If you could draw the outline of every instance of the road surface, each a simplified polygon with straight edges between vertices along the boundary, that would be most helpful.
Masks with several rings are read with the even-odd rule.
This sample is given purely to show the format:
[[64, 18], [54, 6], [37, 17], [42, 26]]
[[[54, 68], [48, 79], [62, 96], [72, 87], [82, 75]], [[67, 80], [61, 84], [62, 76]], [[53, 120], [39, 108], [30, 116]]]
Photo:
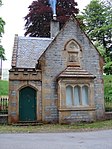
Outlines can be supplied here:
[[112, 149], [112, 130], [104, 130], [100, 131], [82, 132], [78, 132], [60, 133], [29, 133], [11, 134], [0, 134], [0, 149]]

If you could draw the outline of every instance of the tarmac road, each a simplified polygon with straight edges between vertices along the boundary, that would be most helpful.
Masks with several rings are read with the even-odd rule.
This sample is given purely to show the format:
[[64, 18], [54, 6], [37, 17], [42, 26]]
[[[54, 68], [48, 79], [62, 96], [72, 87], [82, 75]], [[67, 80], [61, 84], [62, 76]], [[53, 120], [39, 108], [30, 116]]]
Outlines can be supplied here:
[[0, 149], [112, 149], [112, 130], [103, 130], [101, 131], [82, 132], [58, 133], [31, 133], [9, 134], [0, 134]]

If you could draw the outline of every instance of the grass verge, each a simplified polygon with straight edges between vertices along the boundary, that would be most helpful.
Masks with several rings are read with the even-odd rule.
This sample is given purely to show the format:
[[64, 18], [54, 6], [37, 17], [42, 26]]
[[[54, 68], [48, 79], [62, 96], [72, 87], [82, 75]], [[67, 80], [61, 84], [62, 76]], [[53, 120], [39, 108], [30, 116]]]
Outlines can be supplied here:
[[0, 80], [0, 96], [8, 96], [8, 90], [9, 82], [8, 81]]
[[5, 125], [0, 125], [0, 133], [39, 133], [43, 132], [47, 133], [50, 132], [48, 133], [64, 132], [70, 132], [85, 131], [101, 130], [104, 129], [112, 129], [112, 120], [108, 120], [106, 121], [99, 121], [91, 123], [79, 123], [70, 125], [66, 125], [52, 124], [39, 125], [35, 126], [21, 126]]

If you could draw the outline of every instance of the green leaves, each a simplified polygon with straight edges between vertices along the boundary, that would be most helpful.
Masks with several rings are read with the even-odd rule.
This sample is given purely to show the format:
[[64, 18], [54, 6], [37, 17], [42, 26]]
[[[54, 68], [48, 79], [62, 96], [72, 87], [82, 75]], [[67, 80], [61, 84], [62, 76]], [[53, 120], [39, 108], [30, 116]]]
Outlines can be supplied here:
[[[109, 0], [105, 2], [106, 1], [98, 0], [91, 0], [90, 4], [86, 6], [86, 7], [83, 11], [81, 15], [79, 16], [80, 22], [84, 22], [82, 23], [84, 24], [82, 28], [88, 35], [93, 43], [95, 44], [98, 46], [96, 46], [99, 50], [101, 54], [104, 58], [107, 64], [107, 59], [108, 56], [110, 60], [108, 65], [108, 69], [112, 69], [112, 68], [110, 64], [111, 60], [112, 60], [112, 56], [111, 56], [110, 52], [112, 48], [112, 4]], [[101, 45], [97, 45], [96, 43], [98, 42]], [[110, 73], [111, 72], [112, 74], [112, 70], [108, 72]], [[105, 66], [107, 69], [107, 65]], [[106, 69], [104, 70], [106, 70], [105, 72], [108, 70]], [[106, 50], [103, 50], [104, 49]]]
[[2, 1], [0, 0], [0, 7], [2, 5]]
[[109, 63], [108, 61], [104, 67], [104, 72], [108, 75], [112, 74], [112, 61], [109, 61]]
[[2, 35], [4, 32], [4, 27], [5, 23], [1, 17], [0, 18], [0, 37], [2, 37]]
[[[29, 7], [29, 12], [25, 17], [25, 22], [26, 20], [25, 27], [25, 31], [26, 29], [25, 36], [28, 35], [34, 37], [50, 37], [50, 21], [52, 20], [53, 14], [51, 7], [49, 3], [49, 0], [36, 0], [32, 2], [32, 3]], [[57, 18], [60, 23], [60, 27], [62, 28], [65, 23], [68, 19], [70, 15], [74, 13], [74, 14], [78, 14], [78, 9], [76, 8], [77, 4], [74, 0], [57, 0], [57, 4], [56, 8]]]
[[2, 58], [2, 60], [6, 60], [5, 55], [5, 51], [3, 47], [2, 46], [1, 44], [0, 46], [0, 58]]
[[[4, 32], [4, 27], [5, 23], [1, 17], [0, 18], [0, 58], [3, 58], [1, 59], [6, 60], [5, 55], [5, 51], [1, 44], [1, 38]], [[0, 7], [2, 5], [2, 1], [0, 0]]]

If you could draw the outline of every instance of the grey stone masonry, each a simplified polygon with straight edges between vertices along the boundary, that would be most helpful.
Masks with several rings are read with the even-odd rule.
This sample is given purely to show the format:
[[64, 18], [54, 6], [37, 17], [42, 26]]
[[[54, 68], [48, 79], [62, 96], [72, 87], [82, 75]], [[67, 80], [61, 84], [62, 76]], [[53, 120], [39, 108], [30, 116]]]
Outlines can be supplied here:
[[[52, 95], [51, 99], [49, 96], [51, 103], [48, 104], [54, 104], [54, 101], [57, 107], [58, 97], [56, 100], [55, 96], [57, 96], [57, 87], [56, 78], [60, 73], [66, 69], [67, 65], [68, 54], [66, 50], [65, 49], [65, 44], [71, 40], [73, 39], [74, 40], [80, 45], [81, 49], [81, 67], [85, 70], [94, 75], [96, 78], [94, 82], [95, 92], [94, 90], [95, 95], [94, 98], [96, 107], [97, 115], [98, 120], [104, 116], [104, 102], [103, 87], [102, 74], [100, 65], [99, 60], [100, 62], [100, 56], [97, 50], [96, 49], [85, 34], [81, 31], [77, 22], [77, 21], [72, 18], [67, 22], [65, 26], [59, 33], [42, 56], [44, 60], [44, 64], [42, 67], [42, 92], [45, 105], [45, 109], [43, 109], [43, 112], [45, 113], [46, 106], [48, 106], [46, 101], [48, 100], [48, 94]], [[45, 115], [44, 113], [44, 118], [46, 119]], [[52, 114], [51, 112], [51, 116], [53, 117]], [[55, 120], [55, 115], [54, 118]]]
[[[12, 59], [12, 67], [9, 72], [9, 113], [8, 117], [9, 123], [14, 123], [18, 122], [20, 118], [19, 107], [19, 101], [20, 99], [19, 94], [21, 90], [28, 87], [33, 89], [36, 93], [36, 107], [34, 106], [36, 110], [36, 121], [41, 121], [47, 123], [74, 123], [80, 121], [93, 121], [104, 118], [105, 114], [104, 105], [104, 97], [103, 72], [103, 60], [100, 55], [98, 51], [87, 36], [81, 29], [77, 20], [72, 15], [59, 32], [59, 22], [56, 20], [51, 21], [51, 38], [24, 37], [16, 36], [15, 37]], [[74, 102], [78, 99], [78, 104]], [[68, 87], [71, 90], [68, 93]], [[76, 93], [72, 90], [77, 90]], [[70, 101], [70, 105], [68, 104]]]

